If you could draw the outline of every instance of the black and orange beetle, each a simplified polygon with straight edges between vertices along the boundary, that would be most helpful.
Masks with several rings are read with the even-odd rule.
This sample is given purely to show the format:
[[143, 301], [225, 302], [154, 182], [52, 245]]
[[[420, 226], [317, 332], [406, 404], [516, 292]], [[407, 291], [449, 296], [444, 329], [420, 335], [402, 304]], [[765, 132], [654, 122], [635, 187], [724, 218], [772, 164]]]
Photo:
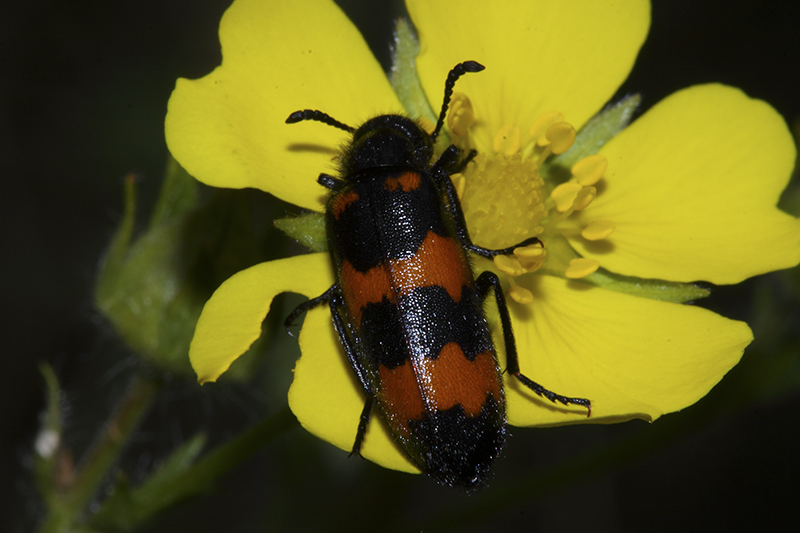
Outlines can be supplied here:
[[456, 65], [447, 77], [443, 104], [434, 131], [430, 135], [416, 122], [402, 115], [382, 115], [369, 120], [356, 130], [315, 109], [293, 112], [285, 122], [318, 121], [352, 133], [352, 139], [341, 152], [339, 177], [321, 173], [317, 182], [330, 190], [326, 213], [327, 238], [337, 282], [323, 294], [300, 305], [286, 318], [287, 329], [301, 313], [327, 302], [343, 349], [363, 388], [366, 398], [352, 451], [359, 452], [375, 401], [392, 433], [415, 464], [440, 483], [475, 488], [485, 483], [490, 467], [505, 441], [506, 411], [501, 372], [482, 304], [493, 289], [501, 320], [507, 356], [507, 370], [532, 391], [552, 401], [585, 406], [591, 412], [589, 399], [565, 397], [550, 391], [521, 374], [509, 315], [499, 278], [489, 270], [474, 278], [467, 252], [489, 257], [511, 253], [514, 248], [540, 242], [535, 237], [501, 250], [486, 249], [472, 244], [450, 175], [464, 168], [474, 154], [464, 156], [451, 144], [432, 165], [434, 143], [442, 127], [456, 80], [464, 74], [484, 70], [478, 62], [468, 61]]

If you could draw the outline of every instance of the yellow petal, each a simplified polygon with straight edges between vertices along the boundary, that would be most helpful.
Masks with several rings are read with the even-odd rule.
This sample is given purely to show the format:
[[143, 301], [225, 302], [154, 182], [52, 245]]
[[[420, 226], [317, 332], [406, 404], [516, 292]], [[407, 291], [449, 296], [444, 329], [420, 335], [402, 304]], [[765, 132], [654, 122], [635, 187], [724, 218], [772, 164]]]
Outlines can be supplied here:
[[586, 420], [586, 411], [582, 407], [554, 405], [519, 386], [511, 376], [506, 375], [509, 423], [522, 426], [554, 425], [579, 422], [616, 422], [632, 418], [656, 419], [661, 415], [687, 407], [701, 398], [739, 361], [744, 349], [753, 339], [747, 324], [727, 319], [702, 308], [640, 298], [550, 276], [534, 276], [529, 280], [534, 299], [532, 305], [511, 304], [522, 373], [547, 388], [563, 395], [589, 398], [592, 402], [592, 417]]
[[237, 188], [256, 187], [302, 207], [321, 210], [325, 190], [315, 182], [321, 172], [334, 172], [337, 147], [349, 138], [346, 132], [315, 122], [286, 125], [285, 120], [292, 112], [308, 108], [321, 110], [354, 128], [375, 114], [402, 110], [379, 64], [372, 55], [358, 31], [335, 4], [328, 0], [312, 0], [301, 2], [264, 2], [260, 0], [237, 0], [225, 13], [219, 30], [224, 63], [209, 75], [199, 80], [179, 80], [169, 102], [166, 124], [167, 143], [173, 155], [190, 174], [211, 186]]
[[[329, 308], [321, 305], [307, 314], [300, 337], [302, 356], [297, 362], [294, 371], [294, 380], [289, 391], [289, 405], [303, 427], [313, 434], [348, 452], [352, 451], [360, 416], [365, 402], [361, 387], [341, 348], [339, 340], [332, 324]], [[361, 451], [363, 457], [387, 468], [414, 473], [420, 473], [394, 441], [376, 406], [373, 406], [372, 415]]]
[[[472, 138], [479, 152], [491, 150], [495, 133], [507, 125], [517, 125], [525, 136], [538, 117], [549, 112], [562, 112], [566, 121], [579, 128], [609, 100], [626, 77], [646, 36], [650, 20], [649, 2], [641, 0], [610, 1], [588, 0], [557, 2], [545, 0], [506, 1], [463, 0], [457, 3], [425, 0], [407, 0], [407, 8], [419, 32], [421, 51], [417, 64], [424, 89], [435, 110], [440, 105], [446, 73], [456, 64], [466, 60], [476, 60], [487, 68], [484, 72], [464, 76], [457, 84], [458, 90], [468, 95], [474, 106], [476, 122], [472, 130]], [[522, 139], [523, 146], [531, 138]]]
[[192, 365], [196, 372], [200, 383], [216, 380], [261, 334], [261, 325], [276, 295], [283, 292], [295, 292], [311, 297], [319, 296], [334, 283], [328, 253], [320, 253], [300, 256], [258, 264], [236, 274], [224, 282], [215, 292], [206, 304], [198, 321], [189, 354]]
[[737, 89], [720, 85], [701, 85], [675, 93], [655, 106], [604, 147], [601, 152], [608, 160], [603, 190], [584, 212], [588, 220], [610, 220], [616, 224], [614, 233], [602, 242], [594, 243], [578, 238], [569, 241], [582, 256], [598, 258], [605, 268], [621, 274], [686, 282], [704, 280], [720, 284], [736, 283], [751, 276], [796, 265], [800, 259], [800, 221], [776, 209], [777, 200], [788, 182], [795, 160], [795, 149], [791, 135], [783, 119], [765, 102], [749, 98]]

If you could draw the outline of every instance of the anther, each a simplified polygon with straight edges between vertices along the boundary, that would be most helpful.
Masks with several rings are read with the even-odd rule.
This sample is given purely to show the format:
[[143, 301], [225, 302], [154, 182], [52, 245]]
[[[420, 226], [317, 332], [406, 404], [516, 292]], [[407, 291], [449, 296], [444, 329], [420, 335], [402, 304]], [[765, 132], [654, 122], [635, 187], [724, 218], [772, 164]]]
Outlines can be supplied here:
[[601, 240], [606, 238], [615, 230], [615, 225], [612, 221], [598, 220], [590, 223], [582, 230], [581, 235], [584, 238], [591, 241]]
[[546, 131], [545, 137], [550, 142], [550, 146], [552, 153], [557, 155], [566, 152], [573, 144], [576, 138], [576, 132], [574, 128], [571, 124], [562, 121], [551, 125]]
[[548, 145], [550, 141], [547, 140], [546, 136], [548, 128], [554, 124], [564, 120], [563, 114], [559, 112], [550, 112], [541, 116], [535, 121], [530, 130], [531, 138], [532, 136], [534, 142], [540, 146], [544, 146]]
[[495, 153], [511, 156], [518, 152], [520, 145], [520, 131], [518, 127], [514, 125], [504, 125], [498, 132], [494, 139], [493, 148]]
[[574, 210], [578, 211], [584, 209], [593, 201], [597, 194], [596, 187], [583, 187], [577, 194], [572, 206]]
[[528, 304], [532, 303], [534, 299], [531, 291], [525, 288], [515, 284], [512, 284], [508, 292], [509, 296], [515, 301], [521, 304]]
[[457, 136], [462, 136], [466, 134], [474, 122], [474, 111], [470, 99], [463, 93], [455, 93], [451, 99], [450, 110], [447, 119], [447, 123], [450, 130]]
[[587, 276], [595, 272], [600, 267], [600, 262], [596, 260], [587, 258], [578, 258], [571, 260], [565, 274], [566, 277], [570, 279], [579, 279]]
[[602, 178], [605, 171], [608, 165], [607, 159], [603, 155], [596, 154], [584, 158], [579, 161], [572, 167], [571, 172], [575, 180], [583, 186], [593, 185]]
[[557, 210], [562, 213], [566, 212], [573, 207], [573, 204], [578, 196], [578, 194], [583, 188], [579, 184], [572, 182], [567, 182], [559, 185], [552, 191], [551, 196], [556, 205]]
[[493, 258], [493, 261], [496, 267], [502, 272], [511, 276], [517, 276], [521, 275], [525, 272], [519, 260], [515, 257], [503, 255], [498, 255]]

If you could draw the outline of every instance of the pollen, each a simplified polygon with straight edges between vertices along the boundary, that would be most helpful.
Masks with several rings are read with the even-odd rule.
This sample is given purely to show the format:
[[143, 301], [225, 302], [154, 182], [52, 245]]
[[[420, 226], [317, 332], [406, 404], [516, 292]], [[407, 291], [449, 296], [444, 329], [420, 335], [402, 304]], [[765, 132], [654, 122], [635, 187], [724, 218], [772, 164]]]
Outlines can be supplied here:
[[[546, 214], [544, 203], [545, 196], [544, 183], [537, 170], [538, 166], [534, 160], [523, 160], [518, 152], [512, 155], [500, 153], [487, 157], [480, 153], [463, 173], [464, 177], [464, 190], [462, 200], [462, 206], [470, 231], [471, 237], [476, 244], [489, 248], [504, 248], [540, 234], [543, 230], [541, 223]], [[509, 130], [513, 142], [514, 135], [513, 130]]]

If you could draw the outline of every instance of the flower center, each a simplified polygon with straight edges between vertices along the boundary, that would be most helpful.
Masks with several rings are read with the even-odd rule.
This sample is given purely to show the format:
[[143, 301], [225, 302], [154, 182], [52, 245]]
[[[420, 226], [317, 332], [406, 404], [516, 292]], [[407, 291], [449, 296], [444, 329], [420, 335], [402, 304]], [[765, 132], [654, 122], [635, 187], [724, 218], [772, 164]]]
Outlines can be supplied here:
[[[545, 243], [544, 249], [539, 245], [517, 248], [512, 256], [497, 256], [494, 261], [496, 268], [512, 277], [510, 295], [517, 301], [530, 301], [530, 292], [514, 284], [513, 278], [535, 271], [547, 261], [548, 269], [562, 272], [567, 278], [581, 278], [594, 272], [601, 265], [597, 260], [580, 257], [566, 242], [566, 238], [582, 238], [588, 240], [599, 240], [608, 237], [614, 230], [614, 222], [571, 216], [590, 205], [597, 194], [596, 184], [603, 176], [608, 161], [601, 155], [591, 155], [580, 160], [572, 167], [570, 180], [559, 183], [542, 166], [549, 156], [564, 153], [571, 147], [576, 137], [575, 129], [558, 112], [542, 115], [525, 131], [515, 124], [504, 125], [495, 133], [492, 147], [477, 147], [478, 154], [463, 172], [452, 177], [460, 198], [472, 239], [478, 245], [492, 249], [504, 248], [535, 236]], [[463, 150], [471, 150], [470, 131], [476, 117], [469, 99], [465, 94], [455, 93], [448, 121], [453, 143]]]
[[[544, 182], [537, 172], [537, 164], [531, 160], [523, 160], [518, 152], [509, 156], [502, 154], [487, 156], [479, 154], [463, 173], [463, 190], [461, 201], [465, 216], [469, 222], [471, 238], [481, 246], [489, 248], [503, 248], [532, 237], [541, 235], [543, 231], [541, 224], [547, 213], [544, 204], [546, 195]], [[459, 184], [457, 189], [462, 190]]]

